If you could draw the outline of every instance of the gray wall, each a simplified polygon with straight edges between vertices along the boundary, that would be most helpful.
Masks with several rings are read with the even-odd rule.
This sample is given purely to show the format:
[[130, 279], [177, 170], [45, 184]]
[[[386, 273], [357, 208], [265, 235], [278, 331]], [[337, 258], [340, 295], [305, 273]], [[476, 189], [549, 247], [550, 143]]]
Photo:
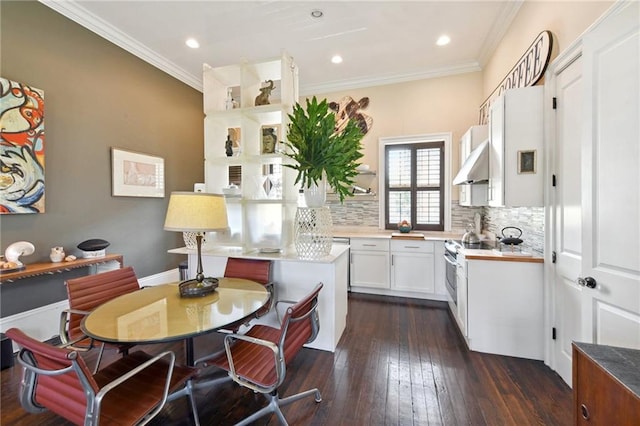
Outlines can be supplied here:
[[[203, 127], [202, 94], [36, 1], [4, 1], [0, 2], [0, 76], [45, 90], [46, 168], [46, 213], [40, 214], [0, 215], [0, 252], [15, 241], [26, 240], [35, 244], [36, 253], [21, 259], [26, 263], [47, 261], [51, 246], [63, 246], [68, 254], [77, 254], [76, 244], [91, 238], [102, 238], [112, 243], [106, 252], [124, 254], [124, 264], [133, 266], [139, 276], [147, 276], [177, 267], [182, 257], [166, 253], [168, 249], [183, 245], [181, 234], [162, 230], [169, 193], [175, 190], [192, 190], [194, 182], [203, 182]], [[111, 146], [162, 157], [165, 161], [165, 198], [111, 197]], [[74, 275], [70, 273], [51, 277], [27, 279], [0, 285], [0, 315], [4, 316], [66, 298], [63, 280]]]

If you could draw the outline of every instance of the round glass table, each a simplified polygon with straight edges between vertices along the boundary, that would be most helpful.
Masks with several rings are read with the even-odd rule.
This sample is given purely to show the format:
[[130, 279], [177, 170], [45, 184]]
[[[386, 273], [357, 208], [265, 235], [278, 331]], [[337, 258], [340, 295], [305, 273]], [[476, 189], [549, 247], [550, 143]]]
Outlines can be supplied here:
[[185, 339], [186, 356], [188, 365], [193, 365], [194, 360], [193, 347], [193, 337], [214, 331], [251, 316], [268, 302], [269, 294], [266, 288], [261, 284], [250, 280], [233, 278], [218, 278], [220, 286], [212, 293], [199, 297], [180, 297], [178, 283], [174, 283], [145, 288], [113, 299], [96, 308], [83, 319], [81, 327], [86, 335], [101, 342], [146, 344]]

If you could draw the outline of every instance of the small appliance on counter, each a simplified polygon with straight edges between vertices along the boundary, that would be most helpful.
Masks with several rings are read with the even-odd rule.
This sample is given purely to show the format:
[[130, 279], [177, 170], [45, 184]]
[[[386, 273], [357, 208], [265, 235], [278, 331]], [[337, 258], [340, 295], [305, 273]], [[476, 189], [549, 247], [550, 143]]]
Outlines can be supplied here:
[[498, 251], [502, 253], [524, 254], [522, 247], [523, 240], [520, 238], [522, 235], [522, 230], [516, 227], [510, 227], [504, 227], [501, 232], [502, 236], [499, 241]]

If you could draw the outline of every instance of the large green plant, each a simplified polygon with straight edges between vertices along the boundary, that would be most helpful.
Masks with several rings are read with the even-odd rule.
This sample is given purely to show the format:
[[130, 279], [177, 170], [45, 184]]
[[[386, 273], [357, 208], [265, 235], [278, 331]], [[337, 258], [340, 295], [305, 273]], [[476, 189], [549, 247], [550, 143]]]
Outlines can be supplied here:
[[310, 187], [312, 183], [318, 184], [325, 172], [328, 183], [338, 195], [341, 202], [348, 196], [352, 196], [352, 187], [355, 182], [354, 178], [358, 173], [356, 169], [359, 165], [358, 161], [363, 155], [361, 151], [361, 140], [363, 135], [353, 119], [349, 121], [342, 131], [336, 133], [336, 116], [330, 109], [325, 98], [319, 104], [315, 96], [310, 100], [306, 99], [306, 110], [298, 103], [294, 106], [293, 111], [289, 116], [290, 122], [287, 127], [286, 155], [296, 162], [287, 166], [298, 171], [295, 183], [301, 182], [303, 187]]

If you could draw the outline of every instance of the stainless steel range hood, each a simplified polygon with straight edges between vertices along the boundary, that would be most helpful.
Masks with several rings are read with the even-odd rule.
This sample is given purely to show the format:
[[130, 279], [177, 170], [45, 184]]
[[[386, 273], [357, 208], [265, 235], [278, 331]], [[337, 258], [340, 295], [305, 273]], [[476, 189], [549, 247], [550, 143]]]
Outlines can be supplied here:
[[489, 175], [489, 140], [487, 139], [471, 152], [453, 181], [453, 185], [484, 183], [488, 181]]

